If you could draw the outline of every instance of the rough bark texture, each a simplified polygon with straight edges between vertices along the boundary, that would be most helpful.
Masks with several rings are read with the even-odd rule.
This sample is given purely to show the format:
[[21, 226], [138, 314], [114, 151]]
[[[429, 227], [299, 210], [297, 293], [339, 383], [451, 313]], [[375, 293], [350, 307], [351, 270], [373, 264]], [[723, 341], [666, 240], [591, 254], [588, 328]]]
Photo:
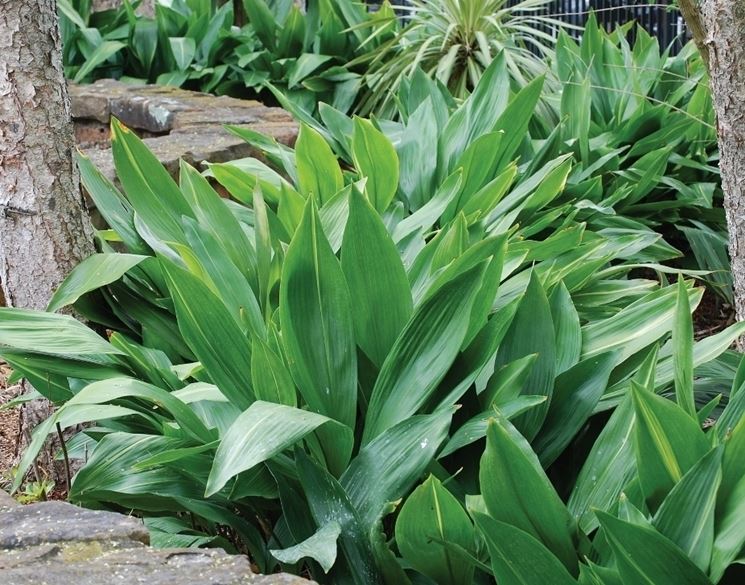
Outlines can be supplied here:
[[[708, 63], [713, 101], [717, 118], [720, 165], [728, 226], [737, 315], [739, 320], [745, 320], [745, 179], [745, 92], [745, 0], [704, 0], [696, 6], [689, 0], [683, 0], [681, 7], [686, 4], [687, 12], [686, 19], [694, 33], [697, 45], [704, 48]], [[739, 348], [744, 349], [742, 339]]]
[[[79, 178], [72, 157], [74, 142], [70, 113], [70, 102], [64, 81], [61, 59], [61, 44], [56, 17], [55, 0], [0, 0], [0, 279], [6, 305], [44, 310], [52, 293], [74, 265], [92, 252], [92, 232], [79, 190]], [[48, 412], [48, 407], [41, 405], [25, 410], [23, 418], [24, 433]]]

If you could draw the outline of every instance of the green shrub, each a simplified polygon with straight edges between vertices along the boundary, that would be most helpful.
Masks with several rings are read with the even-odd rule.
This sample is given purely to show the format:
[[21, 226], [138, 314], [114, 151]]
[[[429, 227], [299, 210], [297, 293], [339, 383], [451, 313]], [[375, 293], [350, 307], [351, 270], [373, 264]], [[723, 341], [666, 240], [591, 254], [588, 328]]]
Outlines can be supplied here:
[[[528, 174], [562, 155], [571, 155], [575, 162], [561, 199], [572, 205], [576, 220], [586, 222], [597, 231], [620, 230], [651, 231], [661, 235], [656, 260], [672, 260], [684, 268], [707, 271], [699, 275], [728, 303], [733, 303], [722, 192], [719, 183], [717, 139], [704, 65], [692, 43], [674, 58], [660, 52], [657, 41], [639, 27], [633, 47], [625, 40], [629, 25], [607, 34], [591, 16], [580, 44], [560, 33], [553, 72], [561, 82], [560, 90], [544, 86], [540, 106], [530, 124], [523, 129], [517, 152]], [[447, 156], [443, 127], [459, 104], [455, 96], [418, 70], [410, 79], [403, 79], [395, 101], [394, 121], [380, 122], [381, 129], [397, 146], [400, 157], [424, 162], [424, 183], [405, 178], [403, 188], [415, 184], [420, 190], [443, 176], [434, 177], [435, 160], [426, 154], [440, 137], [440, 157]], [[327, 137], [342, 158], [352, 163], [348, 139], [353, 121], [326, 105], [319, 106], [319, 123], [306, 111], [284, 102], [295, 115]], [[493, 64], [486, 70], [499, 69], [499, 84], [511, 84], [507, 54], [499, 54], [504, 63]], [[503, 87], [500, 100], [509, 95]], [[494, 123], [493, 116], [482, 123]]]
[[[684, 569], [697, 564], [714, 577], [737, 557], [743, 536], [728, 511], [739, 505], [738, 431], [727, 434], [740, 418], [742, 372], [716, 380], [729, 361], [728, 347], [745, 329], [742, 323], [694, 344], [689, 319], [703, 292], [681, 278], [671, 287], [634, 275], [641, 256], [655, 261], [667, 251], [651, 230], [593, 230], [580, 221], [564, 193], [573, 162], [565, 155], [535, 166], [515, 164], [541, 90], [540, 79], [511, 96], [504, 59], [495, 61], [470, 97], [451, 113], [439, 109], [440, 90], [434, 83], [408, 119], [411, 134], [392, 143], [374, 122], [337, 116], [331, 145], [312, 127], [303, 124], [294, 150], [247, 130], [233, 129], [263, 150], [271, 166], [254, 159], [211, 165], [208, 174], [226, 187], [235, 200], [220, 199], [203, 175], [183, 164], [177, 185], [133, 133], [113, 123], [113, 155], [123, 195], [82, 156], [79, 161], [83, 183], [111, 228], [98, 233], [100, 253], [81, 263], [55, 293], [49, 311], [73, 305], [80, 314], [111, 332], [107, 339], [68, 315], [0, 308], [0, 356], [60, 408], [36, 429], [17, 478], [29, 467], [50, 431], [92, 421], [68, 443], [67, 452], [82, 463], [69, 497], [88, 506], [132, 510], [144, 516], [160, 543], [232, 545], [249, 553], [261, 569], [306, 572], [325, 583], [466, 583], [495, 574], [500, 582], [572, 582], [582, 570], [583, 581], [619, 570], [626, 581], [625, 559], [652, 552]], [[722, 475], [716, 513], [675, 502], [682, 523], [637, 527], [627, 519], [660, 514], [680, 484], [705, 487], [712, 473], [707, 452], [715, 437], [725, 442]], [[726, 395], [735, 389], [714, 430], [704, 436], [694, 418], [713, 415], [712, 391]], [[689, 522], [707, 527], [693, 545], [677, 540]], [[630, 568], [657, 579], [658, 571], [641, 558]], [[333, 148], [346, 149], [352, 163], [340, 165]], [[659, 395], [673, 390], [684, 411]], [[639, 513], [618, 504], [623, 492]], [[707, 549], [719, 559], [703, 567]], [[425, 121], [434, 110], [435, 135]]]
[[545, 120], [539, 148], [529, 155], [530, 160], [572, 152], [578, 163], [568, 181], [567, 190], [584, 208], [579, 217], [597, 228], [621, 228], [643, 224], [660, 233], [673, 244], [685, 246], [686, 256], [693, 256], [698, 267], [711, 272], [708, 279], [717, 292], [732, 304], [732, 286], [726, 247], [726, 226], [717, 160], [718, 154], [715, 118], [709, 91], [705, 65], [691, 43], [673, 58], [661, 52], [657, 41], [638, 26], [633, 47], [625, 41], [626, 26], [611, 34], [604, 32], [593, 16], [589, 20], [580, 44], [560, 33], [554, 69], [564, 88], [554, 101], [566, 123], [559, 128], [549, 119]]
[[58, 0], [58, 7], [63, 40], [65, 75], [81, 83], [111, 77], [130, 82], [174, 85], [220, 94], [243, 95], [262, 92], [270, 87], [312, 111], [319, 100], [329, 103], [346, 112], [355, 102], [361, 75], [345, 67], [355, 54], [373, 49], [389, 37], [395, 24], [389, 20], [390, 8], [386, 3], [378, 13], [371, 13], [352, 0], [312, 2], [306, 15], [290, 0], [244, 0], [242, 5], [249, 23], [240, 27], [235, 25], [233, 2], [229, 1], [217, 8], [215, 3], [196, 0], [177, 0], [155, 3], [155, 19], [139, 15], [135, 11], [137, 3], [124, 2], [116, 9], [93, 13], [89, 2], [81, 0]]

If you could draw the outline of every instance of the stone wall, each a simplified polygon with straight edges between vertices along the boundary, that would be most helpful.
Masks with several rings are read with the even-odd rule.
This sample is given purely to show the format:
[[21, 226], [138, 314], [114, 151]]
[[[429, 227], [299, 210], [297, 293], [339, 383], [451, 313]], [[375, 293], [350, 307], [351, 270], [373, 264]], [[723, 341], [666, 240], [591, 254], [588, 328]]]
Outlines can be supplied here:
[[0, 574], [3, 585], [133, 585], [146, 583], [150, 585], [313, 585], [310, 581], [292, 575], [280, 574], [262, 576], [254, 574], [246, 557], [227, 554], [220, 549], [155, 549], [148, 547], [148, 532], [138, 519], [109, 512], [86, 510], [67, 503], [53, 501], [21, 506], [4, 492], [0, 491]]
[[112, 80], [100, 80], [90, 85], [69, 84], [76, 137], [79, 146], [109, 178], [114, 179], [113, 161], [109, 144], [109, 121], [113, 115], [140, 135], [149, 147], [175, 177], [178, 172], [178, 160], [182, 158], [201, 170], [204, 162], [221, 162], [257, 155], [256, 151], [242, 140], [225, 130], [224, 125], [238, 125], [266, 134], [285, 144], [293, 144], [297, 134], [297, 125], [289, 114], [280, 108], [267, 107], [257, 101], [218, 96], [171, 87], [152, 85], [131, 85]]

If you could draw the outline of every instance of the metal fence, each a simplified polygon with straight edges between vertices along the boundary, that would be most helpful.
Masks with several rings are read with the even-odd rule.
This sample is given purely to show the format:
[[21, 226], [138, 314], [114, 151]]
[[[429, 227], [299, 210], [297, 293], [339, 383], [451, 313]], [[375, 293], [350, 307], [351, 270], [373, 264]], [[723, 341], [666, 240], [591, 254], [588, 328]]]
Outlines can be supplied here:
[[[583, 28], [591, 12], [595, 13], [597, 20], [608, 30], [612, 30], [617, 26], [634, 20], [651, 35], [656, 36], [662, 48], [669, 48], [673, 54], [678, 52], [686, 42], [686, 32], [685, 23], [677, 9], [672, 9], [670, 0], [659, 0], [655, 2], [640, 0], [554, 0], [543, 9], [543, 14], [550, 15], [568, 24]], [[582, 29], [568, 29], [569, 34], [577, 38], [581, 37]], [[393, 5], [412, 4], [407, 0], [392, 0]], [[508, 5], [518, 4], [520, 0], [507, 0]], [[368, 1], [368, 4], [378, 4], [378, 1]], [[630, 34], [632, 39], [635, 33], [632, 29]], [[404, 20], [406, 12], [401, 13]]]
[[[634, 21], [649, 33], [657, 38], [662, 48], [670, 47], [672, 53], [677, 53], [686, 42], [686, 33], [685, 22], [677, 9], [673, 9], [667, 0], [655, 2], [614, 0], [555, 0], [544, 8], [543, 12], [571, 25], [584, 27], [590, 14], [594, 13], [599, 23], [608, 30], [612, 30], [619, 25]], [[569, 34], [577, 38], [581, 36], [582, 30], [568, 29]], [[509, 5], [519, 4], [519, 0], [508, 0]], [[634, 30], [630, 33], [633, 39]]]

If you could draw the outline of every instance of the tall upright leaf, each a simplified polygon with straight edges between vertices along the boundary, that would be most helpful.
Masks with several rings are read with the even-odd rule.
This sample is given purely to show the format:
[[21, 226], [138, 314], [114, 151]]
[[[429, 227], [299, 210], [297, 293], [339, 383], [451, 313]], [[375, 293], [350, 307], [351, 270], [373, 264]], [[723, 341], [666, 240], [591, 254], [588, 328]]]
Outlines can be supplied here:
[[382, 367], [372, 392], [365, 422], [363, 444], [368, 443], [382, 432], [415, 413], [425, 403], [447, 372], [457, 355], [467, 332], [472, 307], [483, 277], [484, 267], [482, 263], [454, 278], [421, 304], [413, 314], [396, 341]]
[[395, 527], [396, 543], [402, 555], [415, 569], [428, 576], [438, 583], [446, 583], [454, 585], [471, 585], [473, 577], [473, 565], [454, 555], [445, 544], [455, 544], [474, 555], [476, 544], [474, 528], [466, 512], [456, 498], [435, 477], [431, 476], [407, 498], [398, 516]]
[[[352, 307], [348, 289], [341, 267], [324, 234], [314, 199], [310, 198], [305, 209], [302, 222], [291, 241], [282, 270], [279, 311], [282, 335], [293, 377], [302, 395], [312, 410], [341, 422], [350, 428], [354, 428], [357, 405], [357, 356], [353, 330]], [[349, 453], [343, 454], [337, 450], [332, 435], [325, 442], [327, 454], [334, 458], [339, 471], [345, 467]]]
[[624, 583], [643, 585], [707, 585], [711, 583], [704, 573], [672, 542], [650, 527], [637, 525], [625, 522], [606, 513], [598, 512], [598, 518], [614, 554], [618, 568]]
[[313, 195], [320, 206], [330, 200], [344, 185], [341, 170], [334, 154], [328, 144], [320, 134], [309, 126], [302, 123], [295, 148], [299, 187], [304, 196]]
[[360, 193], [354, 188], [350, 196], [349, 214], [341, 250], [341, 264], [352, 296], [355, 300], [355, 309], [352, 313], [357, 343], [376, 366], [380, 367], [412, 312], [413, 304], [408, 279], [398, 252], [380, 217]]
[[521, 300], [515, 317], [506, 336], [510, 343], [502, 344], [497, 355], [497, 365], [502, 365], [532, 354], [538, 354], [525, 386], [525, 393], [533, 395], [549, 396], [549, 401], [532, 409], [516, 420], [515, 424], [529, 440], [535, 437], [547, 414], [550, 398], [552, 394], [556, 369], [556, 337], [549, 302], [536, 272], [532, 271], [526, 292]]
[[399, 160], [395, 150], [389, 139], [369, 121], [359, 118], [355, 118], [352, 140], [352, 153], [355, 165], [361, 176], [367, 177], [366, 191], [373, 207], [380, 213], [385, 211], [395, 196], [398, 187], [399, 175]]
[[691, 418], [678, 406], [669, 400], [643, 389], [637, 383], [632, 383], [632, 394], [636, 419], [634, 426], [634, 444], [640, 481], [643, 493], [651, 509], [655, 511], [672, 488], [681, 480], [684, 475], [709, 449], [708, 440], [695, 419]]
[[519, 446], [499, 421], [490, 422], [487, 432], [487, 446], [480, 463], [479, 480], [482, 494], [490, 516], [494, 519], [516, 527], [534, 537], [558, 558], [567, 570], [574, 574], [579, 570], [573, 540], [573, 521], [571, 516], [536, 460], [531, 461], [530, 457], [535, 457], [527, 445]]
[[693, 375], [693, 327], [690, 304], [685, 284], [682, 277], [678, 277], [677, 296], [675, 312], [675, 320], [672, 332], [674, 379], [676, 397], [678, 405], [692, 417], [696, 419], [696, 407], [694, 398]]

